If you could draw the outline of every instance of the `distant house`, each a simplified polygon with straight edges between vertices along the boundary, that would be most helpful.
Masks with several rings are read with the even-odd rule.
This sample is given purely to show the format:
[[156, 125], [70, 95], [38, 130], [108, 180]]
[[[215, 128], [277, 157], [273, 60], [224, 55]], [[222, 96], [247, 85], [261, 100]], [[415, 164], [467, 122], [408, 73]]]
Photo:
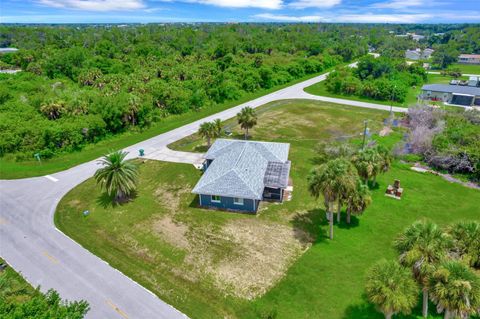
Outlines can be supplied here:
[[458, 58], [458, 62], [464, 64], [480, 64], [480, 54], [461, 54]]
[[0, 48], [0, 53], [12, 53], [18, 51], [18, 49], [16, 48]]
[[414, 50], [406, 50], [405, 55], [406, 59], [418, 61], [416, 60], [426, 60], [430, 59], [431, 56], [434, 51], [433, 49], [428, 49], [422, 50], [418, 48]]
[[221, 139], [217, 139], [205, 155], [204, 173], [192, 191], [192, 193], [199, 195], [200, 206], [205, 207], [247, 212], [257, 212], [261, 200], [278, 201], [283, 201], [289, 180], [290, 164], [288, 159], [289, 143], [277, 143]]
[[[420, 98], [424, 100], [437, 101], [443, 102], [450, 105], [460, 106], [467, 107], [480, 107], [480, 87], [472, 86], [451, 85], [445, 84], [430, 84], [422, 86], [422, 92]], [[478, 79], [476, 83], [478, 84]]]
[[407, 37], [411, 37], [413, 40], [418, 41], [419, 41], [425, 38], [426, 37], [422, 35], [418, 35], [414, 33], [405, 33], [407, 34], [395, 35], [397, 37], [403, 37], [403, 38]]

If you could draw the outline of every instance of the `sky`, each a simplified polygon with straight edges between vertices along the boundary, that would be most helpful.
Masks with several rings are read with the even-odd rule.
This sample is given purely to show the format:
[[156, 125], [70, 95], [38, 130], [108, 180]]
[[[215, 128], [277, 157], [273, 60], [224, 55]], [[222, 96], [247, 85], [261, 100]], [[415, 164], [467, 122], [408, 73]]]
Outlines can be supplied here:
[[0, 0], [0, 23], [151, 23], [174, 22], [332, 22], [367, 23], [480, 23], [480, 0]]

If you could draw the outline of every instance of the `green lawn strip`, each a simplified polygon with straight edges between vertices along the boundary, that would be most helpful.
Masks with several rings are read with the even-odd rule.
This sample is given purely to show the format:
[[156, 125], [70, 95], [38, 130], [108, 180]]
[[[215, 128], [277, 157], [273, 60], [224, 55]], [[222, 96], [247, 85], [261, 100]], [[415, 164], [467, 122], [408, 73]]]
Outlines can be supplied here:
[[[353, 95], [336, 94], [328, 91], [324, 81], [315, 84], [309, 87], [305, 88], [305, 92], [315, 95], [346, 99], [356, 101], [375, 103], [375, 104], [390, 105], [404, 107], [415, 105], [417, 101], [417, 97], [421, 92], [421, 87], [413, 87], [409, 88], [405, 101], [403, 103], [387, 101], [377, 100], [370, 98], [365, 97], [361, 97]], [[452, 78], [448, 76], [444, 76], [437, 74], [428, 74], [428, 78], [426, 84], [448, 84]], [[461, 77], [461, 79], [468, 79], [465, 77]]]
[[450, 65], [448, 68], [448, 70], [456, 69], [460, 69], [462, 73], [467, 74], [473, 74], [480, 75], [480, 65], [468, 64], [462, 64], [457, 63]]
[[[35, 292], [35, 290], [23, 277], [7, 264], [7, 266], [4, 270], [0, 270], [0, 302], [4, 302], [8, 304], [13, 303], [22, 303], [31, 299]], [[0, 257], [0, 264], [4, 264], [6, 262]]]
[[33, 159], [30, 161], [17, 161], [11, 160], [6, 157], [0, 158], [0, 179], [14, 179], [32, 177], [45, 175], [68, 169], [82, 163], [95, 159], [112, 150], [120, 149], [179, 127], [190, 123], [202, 118], [219, 112], [262, 96], [333, 70], [335, 66], [316, 74], [311, 74], [286, 84], [280, 85], [270, 89], [258, 91], [254, 93], [247, 94], [235, 101], [230, 101], [208, 108], [196, 112], [192, 111], [181, 115], [172, 115], [161, 121], [142, 131], [130, 131], [109, 137], [97, 143], [87, 145], [80, 151], [69, 153], [64, 153], [49, 159], [42, 160], [40, 163]]

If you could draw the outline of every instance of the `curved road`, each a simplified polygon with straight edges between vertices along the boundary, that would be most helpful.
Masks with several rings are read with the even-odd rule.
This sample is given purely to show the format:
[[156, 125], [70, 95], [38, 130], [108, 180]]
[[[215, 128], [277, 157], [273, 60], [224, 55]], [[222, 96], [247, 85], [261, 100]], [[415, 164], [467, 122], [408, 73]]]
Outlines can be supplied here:
[[[186, 316], [161, 300], [152, 293], [130, 279], [85, 249], [55, 228], [53, 218], [56, 206], [62, 197], [70, 190], [93, 175], [98, 166], [95, 160], [52, 175], [18, 180], [0, 180], [0, 255], [14, 268], [18, 271], [34, 286], [40, 285], [43, 291], [52, 288], [58, 291], [62, 297], [71, 300], [87, 299], [91, 308], [86, 318], [124, 318], [185, 318]], [[234, 117], [242, 107], [249, 106], [254, 108], [269, 102], [285, 99], [310, 99], [389, 111], [390, 106], [310, 95], [304, 92], [304, 88], [324, 80], [328, 74], [324, 74], [272, 93], [149, 139], [125, 149], [130, 152], [129, 157], [134, 157], [140, 148], [144, 149], [147, 156], [152, 153], [165, 160], [186, 162], [191, 160], [182, 158], [182, 154], [167, 149], [167, 145], [197, 131], [200, 124], [217, 118], [224, 120]], [[405, 112], [407, 109], [394, 107], [393, 112]], [[197, 161], [193, 155], [191, 161]]]

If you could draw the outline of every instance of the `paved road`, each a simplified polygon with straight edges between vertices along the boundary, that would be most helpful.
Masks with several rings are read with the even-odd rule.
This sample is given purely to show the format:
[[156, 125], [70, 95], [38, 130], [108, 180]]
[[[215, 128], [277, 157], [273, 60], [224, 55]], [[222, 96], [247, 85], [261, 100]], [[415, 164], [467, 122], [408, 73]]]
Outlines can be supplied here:
[[[185, 316], [76, 243], [56, 229], [53, 222], [54, 211], [59, 201], [68, 191], [93, 175], [98, 166], [95, 160], [58, 173], [41, 177], [17, 180], [0, 180], [0, 255], [33, 285], [41, 285], [43, 290], [54, 288], [65, 298], [72, 300], [86, 299], [92, 308], [87, 317], [104, 319], [115, 318], [181, 318]], [[254, 108], [269, 102], [284, 99], [313, 99], [389, 111], [389, 106], [315, 96], [305, 93], [302, 89], [327, 78], [324, 74], [197, 121], [126, 148], [130, 158], [135, 157], [140, 148], [144, 149], [147, 156], [173, 161], [183, 161], [181, 152], [176, 152], [166, 149], [167, 145], [197, 131], [200, 124], [217, 118], [224, 120], [234, 117], [242, 107], [249, 106]], [[406, 109], [394, 108], [396, 112], [404, 112]], [[196, 161], [193, 157], [185, 161]]]

